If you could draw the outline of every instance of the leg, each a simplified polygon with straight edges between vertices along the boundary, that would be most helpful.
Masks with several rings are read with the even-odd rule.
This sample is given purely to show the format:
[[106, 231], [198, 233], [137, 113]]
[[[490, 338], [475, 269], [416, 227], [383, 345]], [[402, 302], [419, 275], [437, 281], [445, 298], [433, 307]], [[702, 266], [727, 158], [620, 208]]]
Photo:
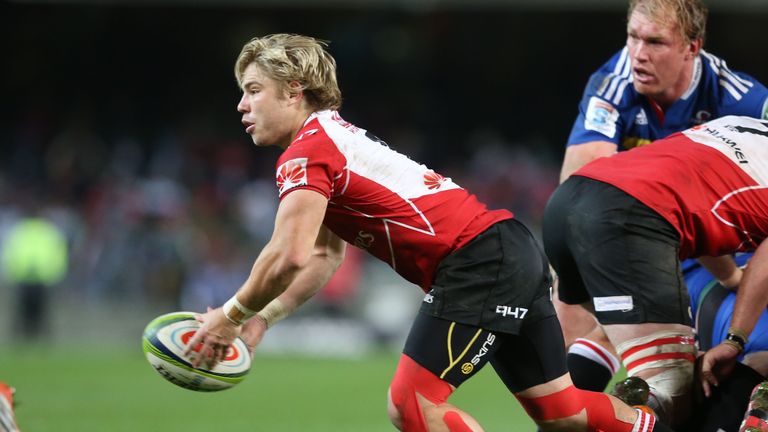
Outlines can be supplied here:
[[497, 338], [495, 334], [472, 326], [465, 325], [419, 313], [414, 322], [389, 390], [388, 413], [391, 421], [399, 429], [405, 431], [444, 431], [459, 432], [482, 431], [480, 425], [468, 414], [446, 401], [454, 390], [483, 367], [496, 347]]
[[439, 378], [435, 374], [424, 368], [403, 353], [388, 393], [388, 414], [391, 421], [399, 430], [408, 431], [473, 432], [483, 431], [479, 424], [468, 414], [447, 402], [448, 397], [453, 393], [455, 387]]
[[501, 343], [491, 360], [492, 365], [505, 384], [516, 397], [529, 415], [543, 431], [558, 430], [577, 430], [629, 432], [636, 427], [641, 431], [664, 430], [662, 425], [654, 429], [652, 417], [629, 407], [617, 399], [605, 394], [576, 389], [566, 370], [564, 359], [565, 351], [558, 321], [554, 315], [533, 323], [527, 323], [523, 328], [520, 335], [503, 334]]
[[649, 406], [655, 409], [662, 420], [671, 425], [679, 425], [687, 419], [691, 409], [695, 352], [693, 332], [690, 327], [679, 324], [644, 323], [646, 324], [616, 324], [603, 326], [609, 338], [614, 343], [621, 356], [629, 376], [636, 376], [645, 380], [650, 388]]
[[[600, 325], [596, 325], [585, 337], [577, 338], [568, 350], [567, 361], [570, 373], [576, 387], [581, 389], [602, 392], [619, 369], [621, 365], [613, 346]], [[582, 308], [584, 314], [589, 312]]]
[[568, 231], [575, 212], [573, 208], [574, 203], [573, 198], [582, 196], [582, 180], [570, 180], [559, 188], [548, 203], [544, 218], [544, 244], [547, 255], [558, 277], [554, 286], [555, 292], [552, 300], [560, 322], [566, 345], [569, 349], [567, 358], [568, 368], [575, 385], [580, 389], [603, 391], [620, 366], [613, 347], [607, 339], [591, 311], [590, 296], [586, 288], [582, 274], [575, 256], [583, 252], [576, 241], [581, 238]]

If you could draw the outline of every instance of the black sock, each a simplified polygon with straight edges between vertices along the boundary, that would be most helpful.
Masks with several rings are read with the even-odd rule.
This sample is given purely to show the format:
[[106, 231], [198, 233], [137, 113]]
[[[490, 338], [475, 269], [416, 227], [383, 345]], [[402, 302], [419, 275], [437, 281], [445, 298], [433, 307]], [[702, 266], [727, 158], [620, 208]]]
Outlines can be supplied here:
[[583, 390], [587, 390], [599, 392], [603, 392], [610, 381], [612, 377], [611, 371], [601, 364], [583, 356], [572, 353], [567, 353], [567, 365], [573, 382], [576, 387]]

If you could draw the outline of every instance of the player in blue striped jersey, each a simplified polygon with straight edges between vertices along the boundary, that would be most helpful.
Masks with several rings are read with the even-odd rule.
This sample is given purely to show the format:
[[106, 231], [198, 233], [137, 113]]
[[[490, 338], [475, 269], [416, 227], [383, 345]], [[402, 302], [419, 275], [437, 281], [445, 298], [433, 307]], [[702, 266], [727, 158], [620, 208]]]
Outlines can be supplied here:
[[567, 144], [568, 148], [581, 146], [596, 141], [613, 143], [612, 151], [627, 150], [650, 142], [709, 120], [726, 115], [741, 115], [767, 118], [768, 91], [763, 85], [747, 74], [730, 70], [724, 60], [700, 48], [697, 55], [692, 55], [690, 80], [677, 99], [666, 101], [658, 101], [652, 96], [639, 91], [644, 89], [635, 74], [642, 74], [645, 69], [637, 60], [634, 66], [629, 46], [639, 42], [631, 42], [618, 52], [596, 72], [590, 78], [579, 107], [579, 114], [574, 124]]
[[[768, 89], [748, 75], [730, 70], [723, 60], [703, 50], [707, 12], [700, 0], [629, 0], [626, 45], [590, 77], [579, 107], [579, 112], [568, 140], [561, 175], [562, 182], [575, 171], [592, 160], [643, 145], [716, 117], [735, 114], [768, 119]], [[596, 390], [603, 388], [620, 364], [615, 352], [594, 320], [578, 306], [568, 306], [556, 299], [555, 303], [569, 349], [569, 367], [575, 384], [582, 388]], [[723, 284], [730, 287], [737, 285], [741, 272], [730, 257], [706, 258], [702, 261]]]

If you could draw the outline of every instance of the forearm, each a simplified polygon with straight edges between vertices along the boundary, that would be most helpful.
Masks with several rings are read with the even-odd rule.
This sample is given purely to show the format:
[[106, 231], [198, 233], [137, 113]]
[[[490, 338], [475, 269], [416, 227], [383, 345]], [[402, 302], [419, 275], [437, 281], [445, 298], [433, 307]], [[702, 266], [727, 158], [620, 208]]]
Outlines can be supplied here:
[[733, 315], [731, 327], [739, 330], [749, 335], [753, 329], [761, 313], [768, 305], [768, 241], [763, 241], [756, 251], [745, 271], [740, 284]]
[[725, 255], [717, 257], [703, 256], [698, 259], [698, 260], [723, 286], [729, 289], [736, 289], [738, 286], [741, 280], [743, 272], [736, 264], [733, 258], [729, 255]]
[[314, 296], [330, 279], [338, 267], [338, 263], [336, 261], [324, 256], [313, 256], [307, 266], [298, 273], [293, 281], [285, 290], [285, 291], [260, 310], [257, 315], [266, 322], [267, 327], [270, 327], [280, 320], [289, 315], [310, 298]]
[[567, 147], [561, 169], [560, 178], [561, 184], [575, 172], [588, 163], [598, 158], [612, 155], [616, 153], [617, 148], [616, 144], [605, 141], [596, 141], [574, 145]]

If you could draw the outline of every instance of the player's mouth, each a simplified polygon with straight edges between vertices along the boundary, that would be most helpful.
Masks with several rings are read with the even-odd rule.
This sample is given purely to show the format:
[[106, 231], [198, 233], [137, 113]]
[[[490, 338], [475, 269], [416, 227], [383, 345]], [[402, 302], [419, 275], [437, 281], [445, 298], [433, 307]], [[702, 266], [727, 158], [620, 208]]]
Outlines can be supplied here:
[[254, 123], [244, 120], [242, 120], [242, 124], [246, 127], [245, 132], [248, 134], [252, 133], [252, 132], [254, 128]]
[[643, 69], [637, 68], [633, 68], [633, 77], [635, 81], [644, 84], [649, 84], [655, 79], [654, 75]]

